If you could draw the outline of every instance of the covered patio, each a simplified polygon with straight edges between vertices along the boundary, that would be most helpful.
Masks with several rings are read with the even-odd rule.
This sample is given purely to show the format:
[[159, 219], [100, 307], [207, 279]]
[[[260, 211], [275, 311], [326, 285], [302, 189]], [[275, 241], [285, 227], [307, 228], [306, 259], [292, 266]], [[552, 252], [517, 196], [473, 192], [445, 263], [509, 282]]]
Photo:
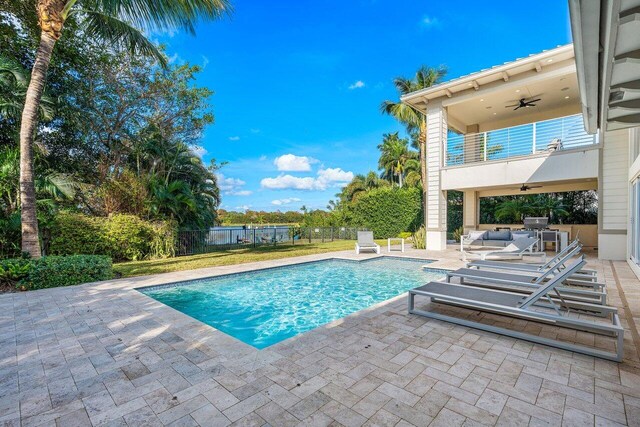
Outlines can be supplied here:
[[[640, 414], [640, 341], [637, 330], [640, 319], [640, 284], [626, 262], [600, 261], [587, 251], [589, 264], [607, 284], [611, 304], [618, 306], [625, 329], [625, 357], [619, 364], [408, 314], [405, 294], [260, 351], [135, 291], [137, 287], [333, 257], [366, 259], [376, 255], [355, 255], [350, 251], [273, 261], [189, 271], [23, 293], [0, 295], [0, 420], [6, 425], [239, 425], [285, 425], [406, 426], [482, 424], [513, 425], [636, 425]], [[463, 266], [456, 246], [442, 251], [408, 250], [403, 256], [438, 260], [429, 267], [450, 269]]]

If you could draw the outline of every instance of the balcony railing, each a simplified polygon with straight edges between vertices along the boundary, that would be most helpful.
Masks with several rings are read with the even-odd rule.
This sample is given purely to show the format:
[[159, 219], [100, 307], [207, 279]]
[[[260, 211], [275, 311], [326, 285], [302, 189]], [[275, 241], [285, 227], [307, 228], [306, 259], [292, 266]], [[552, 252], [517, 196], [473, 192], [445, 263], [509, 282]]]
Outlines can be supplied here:
[[447, 139], [447, 148], [445, 160], [445, 166], [452, 166], [499, 160], [569, 149], [592, 145], [597, 143], [597, 136], [585, 133], [582, 115], [575, 115], [480, 133], [466, 134], [459, 134], [449, 131]]

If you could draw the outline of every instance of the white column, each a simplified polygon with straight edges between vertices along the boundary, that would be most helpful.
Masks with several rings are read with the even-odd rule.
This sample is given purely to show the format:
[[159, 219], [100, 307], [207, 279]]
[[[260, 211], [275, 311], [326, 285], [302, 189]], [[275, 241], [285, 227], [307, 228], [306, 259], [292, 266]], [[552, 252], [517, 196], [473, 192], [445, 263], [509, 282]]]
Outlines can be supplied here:
[[600, 154], [598, 189], [598, 254], [600, 259], [611, 260], [622, 260], [626, 259], [627, 245], [628, 209], [629, 181], [629, 131], [624, 130], [601, 132], [600, 137], [603, 144]]
[[427, 108], [427, 197], [425, 209], [426, 215], [426, 250], [446, 250], [447, 207], [446, 192], [441, 189], [440, 174], [446, 149], [447, 135], [447, 118], [446, 109], [440, 105], [434, 105]]
[[476, 191], [471, 190], [463, 191], [463, 227], [465, 235], [470, 231], [478, 229], [479, 209], [479, 199]]

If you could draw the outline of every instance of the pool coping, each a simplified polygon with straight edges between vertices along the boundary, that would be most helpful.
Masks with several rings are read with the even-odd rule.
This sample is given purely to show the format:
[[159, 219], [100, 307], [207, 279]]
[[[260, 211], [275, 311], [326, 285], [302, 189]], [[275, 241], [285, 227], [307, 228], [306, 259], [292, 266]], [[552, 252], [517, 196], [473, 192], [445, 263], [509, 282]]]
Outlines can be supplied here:
[[[197, 278], [181, 280], [173, 282], [153, 285], [148, 285], [131, 288], [143, 294], [145, 290], [155, 290], [167, 287], [187, 286], [193, 282], [210, 279], [222, 279], [240, 275], [281, 269], [295, 266], [318, 263], [330, 261], [337, 261], [353, 263], [363, 263], [385, 258], [393, 258], [405, 261], [418, 261], [427, 264], [438, 262], [437, 260], [408, 257], [393, 255], [382, 255], [364, 259], [355, 259], [336, 257], [331, 257], [322, 259], [305, 261], [281, 265], [257, 268], [255, 269], [237, 272], [224, 273], [216, 275], [205, 276]], [[439, 268], [424, 267], [431, 270], [445, 273], [450, 270]]]
[[[243, 271], [211, 275], [168, 283], [128, 288], [140, 296], [150, 300], [166, 309], [169, 309], [193, 321], [225, 336], [245, 348], [258, 352], [272, 351], [278, 346], [290, 344], [290, 341], [302, 339], [312, 333], [331, 328], [342, 323], [350, 317], [361, 315], [366, 312], [375, 310], [380, 307], [406, 297], [408, 290], [394, 297], [381, 301], [309, 330], [292, 336], [263, 348], [258, 348], [243, 341], [238, 338], [164, 303], [146, 294], [142, 291], [182, 286], [188, 286], [193, 282], [210, 279], [222, 279], [240, 275], [279, 269], [296, 266], [331, 261], [337, 261], [355, 263], [367, 262], [387, 258], [392, 258], [404, 261], [416, 261], [428, 264], [437, 262], [438, 260], [406, 256], [375, 254], [378, 256], [362, 259], [354, 259], [335, 256], [314, 260], [307, 260], [279, 265], [252, 269]], [[424, 267], [431, 270], [445, 273], [448, 269]]]

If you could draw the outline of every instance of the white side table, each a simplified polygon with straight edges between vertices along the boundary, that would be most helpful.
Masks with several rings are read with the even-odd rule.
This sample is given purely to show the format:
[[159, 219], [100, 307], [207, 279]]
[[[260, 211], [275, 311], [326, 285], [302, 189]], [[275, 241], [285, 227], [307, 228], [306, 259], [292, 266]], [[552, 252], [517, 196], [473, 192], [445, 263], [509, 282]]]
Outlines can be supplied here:
[[403, 254], [405, 251], [405, 239], [403, 238], [388, 238], [388, 252], [390, 252], [392, 251], [391, 247], [393, 239], [394, 240], [399, 240], [401, 244], [400, 248], [402, 248], [400, 250]]

